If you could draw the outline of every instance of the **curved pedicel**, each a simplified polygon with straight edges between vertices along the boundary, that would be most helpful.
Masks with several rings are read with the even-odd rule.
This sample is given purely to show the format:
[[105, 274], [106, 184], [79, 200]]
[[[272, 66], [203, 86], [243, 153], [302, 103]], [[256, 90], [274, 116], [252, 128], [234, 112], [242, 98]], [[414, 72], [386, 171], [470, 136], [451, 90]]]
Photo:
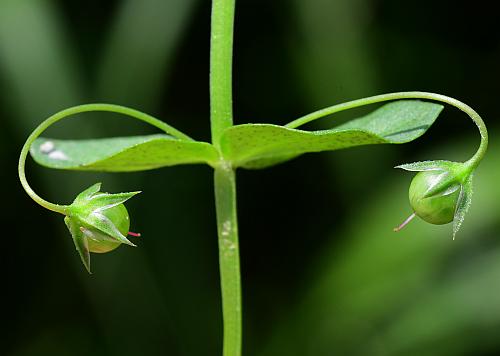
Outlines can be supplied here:
[[415, 91], [411, 92], [401, 92], [385, 94], [364, 98], [328, 107], [306, 115], [287, 124], [287, 128], [294, 128], [335, 113], [349, 109], [392, 100], [409, 99], [421, 99], [442, 102], [455, 107], [466, 113], [473, 121], [479, 129], [481, 141], [476, 153], [464, 163], [444, 161], [426, 161], [400, 165], [396, 167], [411, 171], [420, 171], [414, 178], [410, 186], [409, 193], [410, 203], [414, 211], [400, 226], [396, 227], [393, 231], [401, 231], [416, 215], [429, 223], [438, 224], [445, 224], [454, 221], [453, 235], [454, 239], [462, 223], [465, 215], [470, 205], [472, 192], [472, 178], [474, 170], [479, 164], [486, 152], [488, 144], [488, 135], [485, 123], [477, 112], [467, 105], [453, 98], [438, 94], [425, 92]]
[[25, 171], [25, 164], [31, 145], [46, 129], [56, 122], [73, 115], [86, 112], [101, 111], [118, 113], [133, 117], [150, 124], [178, 139], [192, 141], [192, 139], [169, 125], [147, 114], [122, 106], [107, 104], [88, 104], [74, 107], [61, 111], [45, 120], [33, 131], [24, 144], [19, 159], [18, 172], [21, 183], [26, 192], [33, 200], [46, 209], [65, 215], [65, 222], [70, 232], [85, 267], [90, 273], [90, 252], [101, 253], [112, 251], [121, 244], [136, 246], [127, 239], [127, 235], [140, 236], [140, 234], [128, 232], [130, 221], [128, 212], [123, 203], [140, 192], [133, 192], [114, 194], [100, 192], [101, 183], [95, 184], [78, 195], [71, 205], [62, 205], [49, 202], [37, 195], [27, 182]]

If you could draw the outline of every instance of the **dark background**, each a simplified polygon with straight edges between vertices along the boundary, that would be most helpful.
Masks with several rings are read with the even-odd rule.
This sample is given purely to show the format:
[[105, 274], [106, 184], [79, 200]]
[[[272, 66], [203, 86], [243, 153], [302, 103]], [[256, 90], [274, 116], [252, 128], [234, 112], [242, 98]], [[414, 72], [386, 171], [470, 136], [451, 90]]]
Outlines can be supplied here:
[[[476, 173], [474, 202], [456, 241], [451, 241], [451, 226], [432, 226], [417, 220], [397, 236], [391, 230], [411, 212], [406, 196], [411, 174], [392, 169], [396, 164], [427, 159], [466, 160], [479, 143], [476, 127], [459, 111], [448, 107], [424, 137], [404, 146], [370, 146], [323, 154], [310, 154], [264, 171], [238, 171], [238, 191], [244, 307], [244, 350], [246, 355], [492, 355], [500, 353], [500, 185], [500, 148], [495, 140], [499, 133], [500, 17], [491, 2], [364, 0], [238, 0], [235, 30], [234, 101], [235, 123], [260, 122], [283, 124], [308, 112], [340, 102], [381, 93], [405, 90], [431, 91], [459, 98], [482, 114], [492, 135], [489, 154]], [[61, 218], [33, 203], [21, 188], [16, 175], [17, 158], [26, 136], [47, 116], [69, 106], [91, 102], [109, 102], [130, 106], [158, 117], [199, 140], [209, 141], [208, 67], [210, 2], [197, 0], [50, 1], [46, 0], [0, 0], [0, 83], [2, 214], [2, 312], [1, 355], [220, 355], [222, 331], [216, 232], [211, 169], [203, 166], [182, 166], [132, 174], [103, 174], [51, 171], [28, 162], [27, 174], [35, 190], [52, 202], [68, 203], [82, 190], [98, 180], [110, 192], [144, 190], [128, 204], [133, 229], [143, 233], [138, 248], [121, 247], [113, 253], [93, 256], [93, 275], [86, 274]], [[46, 134], [62, 138], [82, 138], [151, 133], [156, 131], [142, 124], [108, 114], [92, 114], [58, 124]], [[309, 128], [326, 128], [367, 111], [358, 109], [320, 122]]]

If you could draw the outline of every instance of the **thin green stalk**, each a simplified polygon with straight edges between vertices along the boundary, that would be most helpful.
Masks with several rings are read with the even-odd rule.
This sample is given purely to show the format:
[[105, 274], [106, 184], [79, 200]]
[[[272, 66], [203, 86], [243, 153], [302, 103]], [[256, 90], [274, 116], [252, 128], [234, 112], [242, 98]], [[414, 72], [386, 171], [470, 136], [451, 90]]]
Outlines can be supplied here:
[[21, 183], [28, 195], [36, 202], [43, 207], [49, 210], [66, 215], [67, 206], [55, 204], [47, 201], [36, 194], [27, 182], [25, 171], [25, 163], [32, 143], [51, 125], [63, 119], [76, 114], [95, 111], [101, 111], [118, 113], [133, 117], [150, 124], [171, 135], [179, 139], [193, 141], [190, 137], [186, 135], [167, 124], [151, 116], [136, 110], [121, 106], [109, 104], [87, 104], [69, 108], [61, 111], [53, 115], [41, 123], [31, 134], [26, 141], [21, 152], [18, 165], [18, 172]]
[[40, 197], [31, 187], [27, 181], [25, 170], [25, 164], [28, 153], [32, 143], [50, 124], [45, 121], [29, 136], [23, 147], [19, 158], [18, 167], [18, 173], [20, 181], [27, 194], [37, 203], [43, 207], [47, 209], [61, 214], [66, 215], [66, 210], [68, 206], [52, 203]]
[[[229, 163], [222, 160], [215, 169], [214, 180], [219, 242], [219, 258], [224, 328], [223, 356], [241, 356], [242, 342], [242, 319], [241, 286], [236, 206], [236, 193], [235, 172]], [[233, 125], [232, 90], [232, 61], [235, 0], [213, 0], [212, 5], [210, 63], [210, 99], [212, 143], [220, 151], [220, 137], [225, 130]]]
[[240, 274], [239, 249], [236, 204], [236, 192], [235, 171], [228, 165], [222, 165], [215, 169], [214, 176], [218, 233], [219, 239], [219, 256], [223, 314], [224, 331], [223, 356], [241, 356], [242, 334], [241, 279]]
[[218, 149], [220, 146], [220, 137], [223, 131], [233, 125], [232, 94], [232, 65], [233, 43], [233, 35], [235, 4], [235, 0], [213, 0], [212, 7], [211, 30], [210, 61], [210, 101], [212, 142]]
[[423, 99], [436, 101], [445, 103], [455, 107], [466, 113], [474, 122], [478, 127], [481, 137], [481, 142], [479, 147], [473, 157], [465, 163], [473, 170], [478, 165], [486, 152], [488, 144], [488, 135], [486, 127], [480, 115], [469, 106], [453, 98], [438, 94], [426, 92], [412, 91], [410, 92], [400, 92], [378, 95], [360, 99], [328, 107], [314, 112], [304, 116], [289, 123], [285, 126], [289, 128], [296, 128], [310, 122], [329, 115], [342, 111], [371, 104], [387, 101], [405, 99]]

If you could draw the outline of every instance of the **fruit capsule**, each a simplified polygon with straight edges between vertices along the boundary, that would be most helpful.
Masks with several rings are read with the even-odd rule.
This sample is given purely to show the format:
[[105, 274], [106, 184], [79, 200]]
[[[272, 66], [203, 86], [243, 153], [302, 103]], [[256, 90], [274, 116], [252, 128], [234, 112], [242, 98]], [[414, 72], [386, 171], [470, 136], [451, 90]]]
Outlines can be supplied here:
[[[79, 253], [83, 263], [90, 273], [90, 253], [104, 253], [112, 251], [122, 244], [135, 245], [127, 239], [128, 231], [130, 223], [129, 214], [123, 203], [138, 193], [136, 192], [112, 194], [100, 192], [100, 183], [98, 183], [79, 194], [72, 204], [67, 208], [67, 215], [64, 220], [72, 236], [76, 248]], [[132, 233], [133, 237], [140, 235]]]
[[409, 196], [410, 204], [415, 214], [427, 222], [439, 225], [449, 223], [453, 221], [460, 195], [461, 189], [461, 184], [457, 181], [453, 179], [447, 171], [437, 170], [423, 171], [415, 175], [410, 185], [409, 192]]

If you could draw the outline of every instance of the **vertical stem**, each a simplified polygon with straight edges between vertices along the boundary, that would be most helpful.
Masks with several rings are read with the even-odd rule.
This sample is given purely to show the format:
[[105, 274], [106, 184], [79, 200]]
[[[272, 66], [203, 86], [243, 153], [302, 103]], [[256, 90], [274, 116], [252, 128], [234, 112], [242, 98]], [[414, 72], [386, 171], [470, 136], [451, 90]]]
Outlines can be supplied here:
[[213, 0], [212, 7], [211, 32], [210, 67], [210, 97], [211, 119], [212, 143], [219, 149], [221, 133], [228, 127], [232, 126], [233, 122], [232, 101], [232, 65], [234, 14], [235, 10], [235, 0]]
[[[239, 257], [238, 236], [236, 206], [236, 190], [235, 173], [230, 164], [221, 160], [214, 173], [215, 194], [219, 244], [219, 258], [224, 329], [223, 356], [240, 356], [242, 340], [241, 283]], [[210, 59], [210, 98], [212, 142], [216, 148], [220, 150], [220, 138], [224, 130], [233, 125], [232, 92], [232, 61], [235, 0], [213, 0], [212, 6]]]
[[214, 177], [218, 233], [219, 239], [219, 256], [223, 314], [224, 331], [223, 356], [241, 356], [242, 332], [241, 287], [239, 255], [238, 232], [236, 206], [236, 192], [235, 171], [228, 165], [223, 164], [215, 169]]

